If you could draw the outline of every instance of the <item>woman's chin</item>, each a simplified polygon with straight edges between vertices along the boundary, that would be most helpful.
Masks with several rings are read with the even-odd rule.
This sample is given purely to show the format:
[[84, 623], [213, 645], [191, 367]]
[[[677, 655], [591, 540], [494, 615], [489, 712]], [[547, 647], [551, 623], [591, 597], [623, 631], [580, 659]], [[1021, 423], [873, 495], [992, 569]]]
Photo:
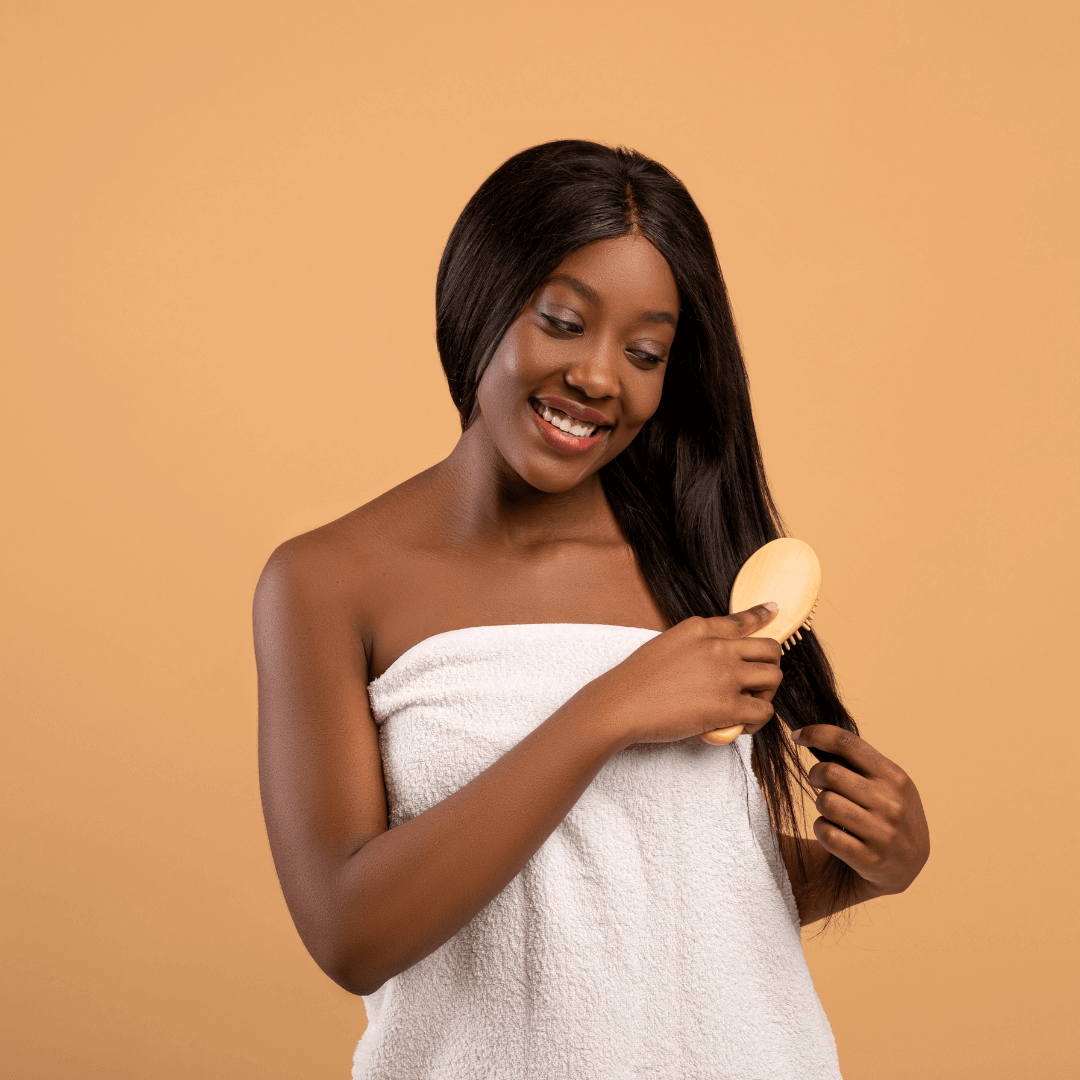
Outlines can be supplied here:
[[600, 467], [593, 461], [588, 462], [572, 459], [554, 460], [546, 456], [526, 453], [513, 459], [504, 457], [510, 467], [526, 485], [538, 491], [554, 495], [567, 493], [592, 480]]
[[572, 491], [591, 479], [595, 473], [595, 469], [577, 469], [571, 474], [565, 469], [526, 468], [520, 475], [525, 482], [538, 491], [553, 495], [566, 493]]

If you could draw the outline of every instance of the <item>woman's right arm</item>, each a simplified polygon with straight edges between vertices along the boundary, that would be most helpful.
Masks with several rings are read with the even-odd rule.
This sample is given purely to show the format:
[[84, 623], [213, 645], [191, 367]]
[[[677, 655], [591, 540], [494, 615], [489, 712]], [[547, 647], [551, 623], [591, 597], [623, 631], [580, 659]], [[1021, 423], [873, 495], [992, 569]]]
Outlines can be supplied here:
[[744, 637], [773, 616], [763, 608], [722, 619], [691, 619], [665, 632], [583, 689], [498, 760], [451, 796], [391, 831], [378, 740], [367, 696], [368, 669], [359, 625], [342, 579], [351, 571], [316, 539], [305, 537], [284, 545], [270, 558], [256, 591], [254, 617], [259, 686], [259, 763], [263, 806], [273, 856], [285, 898], [303, 942], [322, 969], [345, 989], [365, 996], [445, 943], [507, 885], [563, 819], [609, 757], [634, 741], [672, 741], [741, 722], [752, 732], [772, 716], [771, 697], [779, 683], [779, 646], [769, 640]]

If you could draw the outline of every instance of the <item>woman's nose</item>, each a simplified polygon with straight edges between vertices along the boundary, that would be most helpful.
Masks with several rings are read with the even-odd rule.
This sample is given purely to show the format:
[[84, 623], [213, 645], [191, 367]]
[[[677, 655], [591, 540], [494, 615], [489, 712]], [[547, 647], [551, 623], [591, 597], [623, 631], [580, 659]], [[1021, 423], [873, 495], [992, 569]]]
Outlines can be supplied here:
[[614, 358], [607, 354], [610, 350], [603, 348], [589, 350], [588, 354], [574, 361], [564, 373], [564, 379], [568, 385], [577, 389], [590, 398], [602, 398], [614, 396], [618, 387]]

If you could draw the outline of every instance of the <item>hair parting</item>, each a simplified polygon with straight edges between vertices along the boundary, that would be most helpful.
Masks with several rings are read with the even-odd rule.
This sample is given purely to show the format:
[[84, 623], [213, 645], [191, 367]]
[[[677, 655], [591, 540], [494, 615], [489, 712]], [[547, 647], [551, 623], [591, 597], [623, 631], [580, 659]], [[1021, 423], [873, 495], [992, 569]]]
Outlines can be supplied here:
[[[672, 625], [694, 615], [724, 615], [737, 570], [756, 549], [785, 533], [767, 483], [753, 420], [747, 374], [709, 226], [683, 184], [662, 165], [635, 151], [579, 140], [563, 140], [532, 147], [509, 159], [482, 184], [456, 221], [441, 259], [436, 286], [436, 339], [450, 391], [464, 429], [474, 416], [478, 383], [498, 344], [537, 288], [572, 251], [591, 242], [638, 232], [667, 259], [680, 294], [681, 310], [659, 408], [628, 448], [601, 469], [600, 478], [611, 508], [660, 606]], [[857, 733], [856, 723], [841, 703], [827, 656], [813, 632], [804, 630], [800, 645], [783, 655], [784, 678], [773, 700], [777, 713], [791, 729], [823, 722]], [[795, 745], [775, 722], [754, 734], [754, 756], [767, 806], [778, 838], [802, 836], [807, 773]], [[799, 900], [821, 899], [828, 910], [840, 910], [848, 904], [856, 875], [844, 862], [831, 856], [825, 871]], [[808, 879], [801, 846], [795, 852], [804, 882]]]

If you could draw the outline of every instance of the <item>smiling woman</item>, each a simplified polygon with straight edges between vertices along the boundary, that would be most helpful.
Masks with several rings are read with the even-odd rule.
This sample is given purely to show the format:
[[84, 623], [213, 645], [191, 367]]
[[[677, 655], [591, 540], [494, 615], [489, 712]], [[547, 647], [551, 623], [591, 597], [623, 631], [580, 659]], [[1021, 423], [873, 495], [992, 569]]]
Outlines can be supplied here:
[[[743, 560], [781, 532], [761, 468], [742, 357], [708, 228], [682, 183], [642, 154], [565, 140], [526, 150], [497, 169], [467, 205], [447, 242], [437, 281], [437, 339], [463, 433], [449, 458], [347, 516], [281, 546], [269, 560], [256, 592], [255, 629], [260, 695], [260, 767], [266, 823], [282, 887], [301, 938], [327, 975], [365, 999], [370, 1023], [354, 1058], [354, 1078], [575, 1077], [837, 1078], [836, 1048], [800, 951], [799, 925], [908, 885], [926, 860], [929, 844], [918, 795], [905, 773], [858, 738], [812, 632], [784, 661], [775, 641], [748, 636], [771, 620], [775, 605], [726, 615], [729, 590]], [[794, 799], [803, 778], [822, 791], [812, 839], [797, 836]], [[804, 746], [843, 758], [803, 773], [794, 741], [774, 718], [774, 704]], [[746, 733], [729, 745], [709, 745], [695, 736], [742, 724]]]
[[[477, 406], [503, 459], [534, 488], [549, 492], [575, 485], [626, 448], [658, 407], [679, 308], [677, 287], [665, 260], [640, 233], [591, 243], [571, 253], [537, 290], [502, 339], [478, 387]], [[536, 432], [555, 453], [543, 452], [536, 444]], [[605, 411], [583, 404], [584, 400], [603, 405]], [[563, 396], [576, 389], [579, 402]]]

